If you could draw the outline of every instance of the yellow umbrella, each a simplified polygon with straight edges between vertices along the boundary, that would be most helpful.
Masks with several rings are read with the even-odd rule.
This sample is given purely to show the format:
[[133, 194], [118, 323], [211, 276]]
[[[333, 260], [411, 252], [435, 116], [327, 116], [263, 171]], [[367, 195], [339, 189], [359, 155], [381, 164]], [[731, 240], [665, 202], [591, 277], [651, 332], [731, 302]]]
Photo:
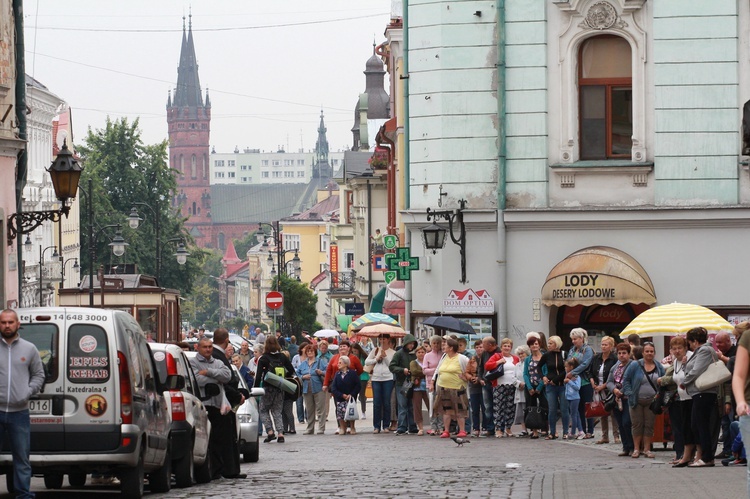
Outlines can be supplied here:
[[646, 310], [634, 319], [630, 323], [620, 334], [621, 338], [625, 338], [631, 334], [636, 334], [640, 336], [671, 335], [683, 334], [695, 327], [703, 327], [710, 332], [729, 331], [733, 330], [733, 325], [713, 311], [705, 307], [697, 305], [676, 303], [659, 306]]
[[392, 338], [399, 338], [404, 337], [406, 333], [404, 329], [397, 325], [380, 323], [376, 324], [366, 325], [359, 330], [357, 334], [366, 337], [372, 337], [389, 336]]

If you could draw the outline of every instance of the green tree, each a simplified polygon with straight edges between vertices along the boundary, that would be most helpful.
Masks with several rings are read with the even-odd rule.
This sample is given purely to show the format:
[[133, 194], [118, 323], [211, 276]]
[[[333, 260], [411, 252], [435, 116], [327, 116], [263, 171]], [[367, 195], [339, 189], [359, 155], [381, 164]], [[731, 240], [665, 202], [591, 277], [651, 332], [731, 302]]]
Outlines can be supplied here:
[[193, 288], [182, 302], [182, 320], [190, 322], [193, 327], [205, 326], [211, 330], [217, 327], [220, 321], [219, 298], [219, 289], [217, 279], [223, 271], [221, 262], [222, 254], [217, 251], [202, 251], [200, 260], [196, 262], [200, 267], [200, 271], [197, 275]]
[[[162, 258], [159, 285], [188, 293], [200, 271], [203, 251], [196, 247], [184, 226], [184, 219], [171, 209], [171, 199], [176, 186], [174, 171], [168, 167], [167, 141], [151, 145], [143, 145], [137, 119], [130, 123], [125, 117], [114, 121], [108, 118], [104, 128], [95, 130], [89, 128], [84, 145], [79, 148], [84, 166], [81, 184], [88, 191], [89, 179], [93, 182], [92, 192], [85, 192], [92, 197], [93, 211], [92, 220], [88, 220], [87, 205], [82, 210], [81, 248], [88, 248], [89, 224], [93, 225], [93, 233], [100, 233], [95, 251], [94, 268], [101, 264], [130, 263], [137, 264], [139, 272], [156, 275], [157, 259]], [[129, 244], [123, 257], [118, 258], [113, 255], [108, 245], [115, 231], [104, 226], [121, 223], [124, 238]], [[178, 265], [174, 256], [177, 238], [184, 240], [190, 253], [186, 266]], [[137, 230], [128, 229], [126, 219], [133, 206], [137, 207], [143, 220]], [[161, 251], [157, 256], [156, 219], [161, 227]], [[90, 257], [87, 250], [82, 255], [82, 269], [88, 269]], [[135, 202], [145, 203], [149, 208], [134, 205]]]
[[316, 321], [317, 317], [316, 303], [318, 298], [307, 285], [285, 275], [281, 274], [274, 279], [274, 287], [284, 293], [284, 310], [283, 319], [286, 326], [284, 333], [289, 335], [293, 334], [297, 335], [303, 330], [313, 331], [322, 328]]
[[246, 260], [247, 251], [258, 243], [256, 237], [256, 232], [246, 234], [242, 239], [236, 239], [233, 241], [237, 255], [242, 260]]

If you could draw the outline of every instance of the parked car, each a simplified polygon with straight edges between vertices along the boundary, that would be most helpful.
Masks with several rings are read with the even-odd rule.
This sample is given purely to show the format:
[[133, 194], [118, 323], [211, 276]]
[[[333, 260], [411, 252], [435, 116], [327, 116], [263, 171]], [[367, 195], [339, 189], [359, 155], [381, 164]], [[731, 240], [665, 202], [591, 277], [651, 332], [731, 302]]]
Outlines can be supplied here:
[[[210, 432], [210, 424], [205, 406], [201, 400], [201, 394], [194, 374], [182, 349], [174, 344], [150, 343], [156, 365], [159, 383], [167, 402], [171, 417], [170, 438], [172, 467], [177, 487], [191, 487], [194, 481], [205, 484], [211, 480], [210, 461], [208, 457], [208, 444]], [[172, 380], [177, 377], [177, 383]]]
[[[64, 473], [73, 487], [84, 486], [89, 472], [112, 474], [120, 478], [122, 497], [141, 498], [144, 488], [144, 477], [148, 477], [151, 492], [168, 492], [171, 484], [171, 461], [169, 439], [170, 417], [166, 402], [157, 383], [157, 369], [143, 331], [129, 313], [115, 310], [67, 307], [48, 307], [17, 310], [21, 325], [20, 336], [38, 346], [45, 371], [45, 384], [43, 391], [30, 399], [31, 439], [30, 463], [34, 474], [43, 474], [46, 488], [55, 489], [62, 487]], [[0, 471], [12, 477], [12, 457], [5, 446], [0, 456]]]
[[238, 420], [240, 453], [244, 462], [257, 462], [259, 458], [259, 416], [258, 403], [257, 399], [265, 394], [264, 388], [256, 388], [248, 387], [245, 380], [240, 374], [236, 367], [232, 366], [240, 381], [240, 388], [247, 389], [251, 396], [236, 410]]

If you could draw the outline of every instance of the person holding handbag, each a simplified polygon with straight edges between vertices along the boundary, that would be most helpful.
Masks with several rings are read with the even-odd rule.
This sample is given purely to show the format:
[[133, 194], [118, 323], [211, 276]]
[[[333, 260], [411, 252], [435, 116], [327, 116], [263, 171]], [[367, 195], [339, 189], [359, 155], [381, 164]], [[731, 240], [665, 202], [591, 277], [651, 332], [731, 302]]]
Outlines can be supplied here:
[[326, 422], [325, 415], [326, 392], [323, 389], [323, 381], [328, 362], [324, 357], [317, 357], [317, 352], [315, 346], [308, 344], [303, 347], [301, 353], [302, 359], [296, 371], [303, 384], [303, 393], [304, 403], [307, 410], [307, 417], [308, 423], [304, 435], [313, 435], [316, 421], [318, 422], [318, 434], [324, 434]]
[[436, 389], [436, 403], [439, 414], [443, 417], [444, 430], [440, 436], [442, 438], [450, 438], [449, 431], [451, 420], [457, 420], [458, 437], [466, 437], [465, 426], [465, 421], [468, 416], [469, 401], [468, 399], [466, 370], [468, 366], [469, 359], [465, 356], [458, 353], [458, 342], [450, 337], [444, 343], [444, 354], [434, 376], [438, 377], [435, 383]]
[[365, 367], [370, 369], [370, 374], [373, 391], [373, 424], [374, 428], [373, 433], [389, 432], [388, 428], [390, 423], [391, 405], [391, 396], [394, 386], [393, 374], [390, 372], [389, 365], [395, 353], [393, 349], [390, 337], [385, 336], [380, 338], [380, 346], [371, 350], [365, 362]]
[[617, 361], [610, 370], [606, 385], [608, 391], [612, 392], [615, 396], [615, 403], [612, 409], [612, 413], [618, 425], [623, 449], [617, 456], [624, 457], [630, 456], [633, 453], [634, 449], [628, 400], [623, 390], [623, 381], [624, 375], [631, 361], [631, 347], [629, 343], [625, 342], [616, 345]]
[[426, 405], [429, 411], [429, 399], [426, 380], [423, 370], [423, 366], [426, 350], [424, 346], [420, 345], [415, 349], [416, 359], [411, 361], [410, 365], [411, 379], [413, 386], [413, 393], [412, 397], [414, 418], [418, 429], [418, 436], [424, 436], [422, 405]]
[[654, 431], [655, 414], [650, 407], [651, 403], [659, 391], [656, 384], [659, 377], [664, 376], [665, 370], [662, 364], [654, 361], [655, 351], [653, 343], [649, 342], [643, 342], [643, 358], [631, 363], [625, 372], [623, 380], [623, 391], [628, 398], [628, 403], [631, 411], [632, 431], [634, 442], [634, 449], [631, 458], [639, 458], [642, 450], [647, 459], [656, 457], [650, 449]]
[[666, 371], [665, 376], [659, 379], [660, 386], [677, 390], [677, 398], [669, 408], [669, 415], [673, 430], [674, 446], [677, 458], [673, 463], [673, 467], [687, 467], [693, 458], [696, 448], [694, 435], [692, 429], [692, 398], [684, 389], [684, 381], [686, 369], [686, 364], [692, 354], [688, 349], [687, 339], [681, 336], [675, 336], [670, 341], [670, 354], [672, 358], [672, 365]]
[[566, 379], [572, 379], [573, 376], [579, 376], [581, 382], [579, 410], [579, 416], [583, 424], [585, 432], [584, 438], [589, 439], [593, 438], [594, 428], [594, 418], [586, 418], [585, 413], [585, 404], [593, 401], [593, 388], [586, 373], [588, 372], [594, 355], [593, 349], [587, 344], [588, 334], [585, 329], [579, 327], [571, 330], [570, 337], [574, 346], [568, 352], [566, 360], [574, 358], [578, 360], [578, 366], [566, 375]]
[[490, 372], [503, 365], [503, 374], [498, 378], [491, 380], [493, 391], [493, 406], [495, 425], [495, 434], [496, 438], [512, 437], [511, 428], [515, 418], [515, 406], [514, 401], [516, 388], [515, 383], [515, 365], [520, 362], [518, 358], [512, 354], [513, 342], [510, 338], [505, 338], [500, 342], [501, 347], [499, 352], [494, 353], [485, 363], [485, 371]]
[[333, 396], [335, 404], [335, 412], [339, 428], [339, 435], [347, 435], [347, 427], [352, 435], [356, 435], [355, 421], [345, 419], [348, 401], [352, 398], [356, 399], [360, 390], [360, 383], [359, 376], [356, 370], [350, 369], [351, 359], [347, 356], [341, 355], [337, 361], [338, 370], [333, 377], [329, 388]]
[[[594, 393], [594, 399], [604, 400], [608, 393], [606, 384], [611, 369], [617, 361], [615, 352], [613, 351], [615, 347], [615, 340], [609, 336], [604, 336], [601, 340], [601, 352], [596, 354], [593, 359], [589, 370], [587, 374]], [[602, 438], [595, 443], [602, 444], [609, 443], [609, 433], [610, 419], [612, 423], [612, 432], [615, 444], [620, 444], [620, 438], [619, 429], [613, 414], [601, 417]]]
[[[547, 369], [546, 365], [540, 367], [539, 364], [543, 355], [540, 339], [535, 336], [532, 336], [527, 339], [527, 345], [530, 351], [530, 355], [525, 359], [523, 373], [524, 387], [527, 403], [527, 407], [542, 407], [546, 413], [548, 409], [548, 405], [544, 390], [544, 383], [543, 378], [547, 373]], [[539, 429], [533, 429], [530, 439], [535, 439], [539, 438]]]
[[695, 382], [718, 357], [712, 346], [707, 343], [708, 337], [707, 330], [701, 326], [688, 331], [686, 338], [693, 355], [686, 364], [686, 372], [681, 386], [692, 397], [692, 408], [691, 412], [692, 428], [697, 443], [700, 447], [701, 457], [688, 465], [690, 467], [714, 467], [714, 452], [711, 427], [711, 413], [716, 411], [719, 386], [715, 386], [701, 391], [695, 386]]
[[567, 401], [565, 395], [565, 390], [564, 381], [566, 374], [564, 367], [564, 358], [561, 350], [563, 342], [559, 336], [551, 336], [548, 341], [548, 350], [541, 358], [538, 365], [539, 369], [546, 369], [543, 379], [548, 406], [548, 410], [549, 432], [545, 440], [553, 440], [557, 438], [556, 427], [558, 409], [561, 415], [563, 435], [567, 432], [569, 420]]

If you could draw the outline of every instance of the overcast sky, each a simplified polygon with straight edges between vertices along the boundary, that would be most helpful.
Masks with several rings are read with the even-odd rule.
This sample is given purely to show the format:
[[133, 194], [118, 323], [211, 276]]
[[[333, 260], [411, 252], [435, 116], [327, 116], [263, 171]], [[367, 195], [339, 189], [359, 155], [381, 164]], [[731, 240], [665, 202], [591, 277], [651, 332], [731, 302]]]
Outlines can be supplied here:
[[74, 141], [81, 144], [88, 127], [101, 128], [107, 116], [139, 118], [145, 144], [155, 143], [167, 138], [165, 103], [176, 83], [182, 32], [182, 16], [192, 8], [192, 26], [203, 94], [208, 87], [212, 105], [211, 144], [219, 152], [232, 152], [235, 146], [274, 150], [280, 145], [290, 151], [314, 148], [321, 106], [324, 111], [331, 150], [341, 150], [350, 147], [354, 105], [365, 86], [364, 64], [372, 54], [373, 39], [380, 45], [389, 18], [390, 0], [274, 0], [269, 2], [229, 0], [130, 0], [126, 2], [95, 0], [28, 0], [24, 2], [25, 23], [26, 71], [71, 105], [73, 111]]

